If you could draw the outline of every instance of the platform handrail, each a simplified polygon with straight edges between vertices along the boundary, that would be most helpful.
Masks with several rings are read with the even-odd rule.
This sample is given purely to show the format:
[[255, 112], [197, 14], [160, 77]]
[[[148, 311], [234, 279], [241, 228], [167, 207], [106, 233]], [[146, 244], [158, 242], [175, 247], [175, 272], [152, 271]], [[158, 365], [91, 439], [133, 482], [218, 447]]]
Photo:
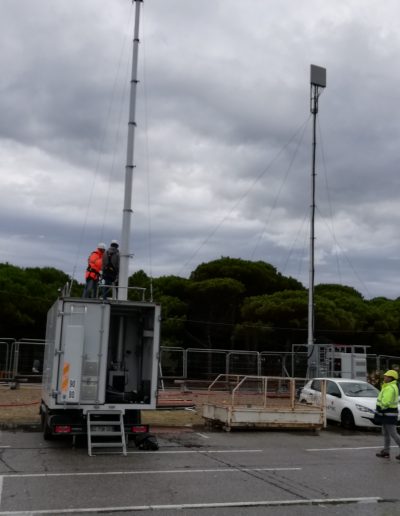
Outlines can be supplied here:
[[222, 381], [221, 379], [225, 377], [227, 379], [230, 377], [236, 378], [237, 383], [239, 380], [239, 378], [243, 377], [243, 375], [225, 374], [219, 374], [209, 386], [208, 389], [209, 393], [211, 391], [213, 386], [217, 383]]
[[296, 380], [304, 380], [301, 378], [288, 378], [284, 377], [266, 376], [248, 375], [244, 377], [232, 391], [231, 397], [232, 401], [232, 405], [235, 405], [235, 396], [237, 392], [246, 381], [253, 379], [262, 381], [264, 394], [263, 399], [263, 405], [265, 408], [267, 399], [268, 385], [268, 380], [278, 380], [279, 382], [282, 380], [289, 381], [291, 385], [290, 390], [291, 405], [293, 409], [294, 407], [295, 390], [294, 385]]

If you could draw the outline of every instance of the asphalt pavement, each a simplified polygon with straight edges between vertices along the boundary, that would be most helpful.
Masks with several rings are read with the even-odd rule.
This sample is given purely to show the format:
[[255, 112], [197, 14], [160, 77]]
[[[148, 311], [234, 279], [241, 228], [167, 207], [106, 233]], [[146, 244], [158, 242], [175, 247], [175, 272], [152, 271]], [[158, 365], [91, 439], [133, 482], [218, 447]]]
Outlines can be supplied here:
[[390, 460], [376, 458], [375, 453], [382, 447], [380, 433], [365, 431], [345, 432], [332, 427], [319, 433], [295, 431], [210, 431], [197, 431], [192, 429], [158, 430], [159, 451], [142, 451], [129, 446], [127, 458], [114, 453], [103, 453], [89, 458], [85, 441], [78, 441], [74, 448], [70, 440], [44, 441], [40, 432], [0, 431], [0, 516], [33, 515], [141, 514], [207, 516], [271, 515], [280, 516], [329, 516], [340, 514], [363, 516], [400, 516], [400, 494], [399, 490], [400, 462], [394, 458], [398, 451], [394, 449]]

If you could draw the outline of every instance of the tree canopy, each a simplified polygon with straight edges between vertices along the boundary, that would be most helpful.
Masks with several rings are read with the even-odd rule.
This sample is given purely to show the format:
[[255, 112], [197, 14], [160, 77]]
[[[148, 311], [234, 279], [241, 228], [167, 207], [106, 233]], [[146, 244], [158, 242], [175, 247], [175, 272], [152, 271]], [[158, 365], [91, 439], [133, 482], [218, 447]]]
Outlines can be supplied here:
[[[57, 297], [59, 291], [67, 282], [69, 278], [65, 273], [54, 268], [47, 267], [43, 268], [21, 268], [5, 263], [0, 265], [0, 308], [1, 312], [0, 325], [0, 336], [18, 338], [44, 338], [47, 312]], [[72, 293], [78, 296], [78, 289]]]
[[271, 265], [265, 262], [260, 261], [254, 262], [237, 258], [221, 257], [223, 258], [199, 265], [190, 275], [190, 280], [195, 281], [201, 281], [209, 279], [224, 278], [228, 278], [235, 279], [243, 284], [246, 296], [253, 296], [261, 294], [271, 294], [277, 291], [285, 289], [304, 289], [301, 283], [292, 278], [283, 276]]
[[[290, 351], [293, 344], [301, 344], [307, 342], [308, 297], [306, 288], [295, 279], [282, 275], [270, 264], [260, 261], [254, 262], [237, 258], [223, 257], [203, 264], [195, 268], [188, 279], [172, 275], [152, 279], [142, 270], [135, 272], [129, 279], [129, 286], [135, 286], [141, 289], [129, 291], [129, 299], [140, 301], [145, 290], [145, 298], [162, 304], [162, 345], [168, 346], [234, 349]], [[368, 345], [370, 353], [395, 354], [400, 353], [400, 297], [394, 301], [383, 297], [366, 300], [352, 287], [335, 284], [321, 284], [315, 286], [315, 341], [321, 343]], [[0, 321], [0, 336], [18, 338], [44, 338], [47, 311], [56, 299], [60, 288], [69, 280], [66, 274], [54, 268], [21, 268], [5, 263], [0, 265], [0, 303], [2, 314]], [[83, 285], [74, 284], [72, 295], [81, 296]]]

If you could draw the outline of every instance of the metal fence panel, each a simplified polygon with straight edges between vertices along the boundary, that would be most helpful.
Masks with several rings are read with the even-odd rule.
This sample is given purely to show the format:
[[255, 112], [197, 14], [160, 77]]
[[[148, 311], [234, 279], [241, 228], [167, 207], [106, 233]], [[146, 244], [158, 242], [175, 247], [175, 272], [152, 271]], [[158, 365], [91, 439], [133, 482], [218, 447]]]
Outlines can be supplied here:
[[367, 354], [366, 361], [367, 359], [367, 371], [368, 373], [372, 373], [378, 370], [378, 356], [375, 354]]
[[208, 350], [193, 348], [189, 348], [187, 351], [187, 368], [186, 370], [187, 378], [202, 380], [213, 380], [221, 371], [225, 372], [226, 364], [226, 356], [228, 352], [225, 350], [216, 350], [206, 349]]
[[389, 369], [399, 369], [400, 363], [400, 357], [398, 356], [386, 355], [379, 355], [378, 360], [379, 370], [384, 371], [385, 369], [385, 371]]
[[260, 372], [261, 376], [290, 376], [291, 365], [290, 360], [287, 360], [287, 358], [291, 358], [291, 354], [275, 352], [260, 352]]
[[42, 374], [44, 351], [45, 341], [43, 340], [23, 339], [15, 343], [15, 347], [13, 365], [13, 373], [14, 377], [22, 376], [30, 378], [35, 378], [40, 379]]
[[[220, 374], [224, 374], [291, 377], [304, 378], [307, 373], [307, 351], [296, 351], [303, 348], [299, 345], [295, 352], [280, 353], [280, 352], [233, 351], [225, 349], [211, 349], [167, 347], [160, 346], [160, 377], [168, 379], [187, 379], [212, 381]], [[45, 340], [25, 339], [17, 340], [9, 338], [0, 339], [0, 379], [14, 379], [21, 376], [37, 381], [41, 380]], [[376, 383], [384, 370], [400, 368], [400, 356], [367, 354], [367, 361], [368, 378], [371, 383]]]
[[161, 347], [160, 350], [160, 373], [163, 378], [185, 378], [185, 361], [186, 363], [185, 351], [183, 348]]
[[307, 377], [308, 361], [308, 352], [292, 352], [291, 355], [291, 376], [296, 377], [300, 377], [305, 378]]
[[259, 354], [258, 352], [244, 351], [230, 351], [227, 356], [227, 361], [226, 374], [254, 375], [260, 375], [260, 367]]
[[15, 340], [13, 339], [5, 338], [0, 340], [0, 378], [12, 378], [12, 362], [13, 358], [12, 347]]

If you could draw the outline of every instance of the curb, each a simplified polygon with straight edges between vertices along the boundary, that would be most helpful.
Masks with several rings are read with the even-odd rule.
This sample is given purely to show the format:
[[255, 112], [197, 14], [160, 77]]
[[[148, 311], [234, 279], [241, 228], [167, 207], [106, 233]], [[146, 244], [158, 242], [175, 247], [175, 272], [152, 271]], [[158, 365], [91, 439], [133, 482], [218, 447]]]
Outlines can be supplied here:
[[11, 422], [7, 423], [3, 422], [1, 423], [0, 424], [0, 431], [3, 430], [13, 431], [18, 430], [35, 432], [37, 431], [41, 431], [41, 426], [40, 422], [29, 422], [13, 423]]

